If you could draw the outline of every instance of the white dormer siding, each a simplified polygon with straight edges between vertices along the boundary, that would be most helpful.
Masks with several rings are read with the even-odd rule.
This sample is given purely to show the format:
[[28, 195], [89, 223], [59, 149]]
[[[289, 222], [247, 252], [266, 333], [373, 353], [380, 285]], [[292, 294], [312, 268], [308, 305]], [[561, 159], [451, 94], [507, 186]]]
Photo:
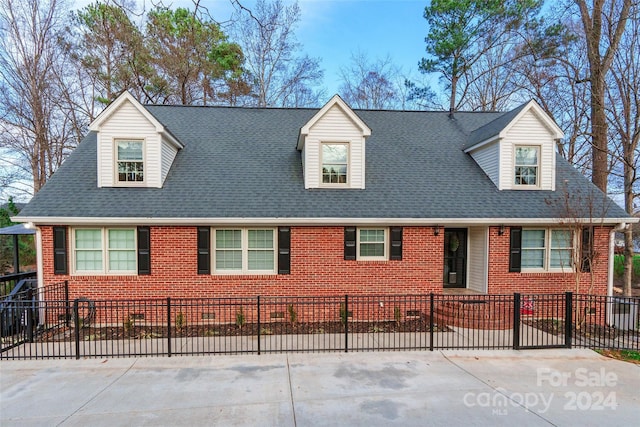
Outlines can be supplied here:
[[[146, 187], [161, 188], [178, 151], [182, 146], [144, 107], [126, 91], [104, 110], [90, 126], [91, 131], [97, 131], [97, 187]], [[117, 170], [117, 149], [118, 141], [129, 141], [142, 142], [143, 180], [122, 182], [118, 179]]]
[[[365, 189], [365, 137], [370, 135], [371, 131], [353, 111], [338, 96], [334, 96], [302, 129], [297, 148], [302, 151], [302, 160], [304, 175], [304, 184], [306, 189], [318, 188], [353, 189]], [[346, 183], [324, 183], [322, 177], [322, 148], [323, 144], [334, 145], [346, 144], [347, 148], [347, 174]]]
[[[563, 133], [553, 121], [535, 102], [531, 101], [520, 109], [513, 119], [495, 131], [496, 133], [482, 141], [478, 141], [466, 150], [496, 186], [500, 190], [555, 190], [556, 172], [556, 140], [563, 138]], [[531, 165], [536, 171], [535, 184], [520, 184], [516, 182], [516, 167], [521, 165], [516, 165], [516, 151], [518, 147], [536, 152], [537, 163]], [[490, 127], [496, 126], [494, 122], [486, 125]]]
[[178, 151], [177, 147], [169, 142], [166, 137], [162, 137], [161, 140], [161, 187], [164, 182], [176, 156]]
[[139, 140], [144, 141], [144, 186], [161, 188], [162, 182], [160, 171], [160, 137], [153, 126], [140, 112], [135, 106], [128, 102], [122, 104], [118, 110], [114, 112], [101, 128], [98, 134], [98, 163], [99, 167], [98, 186], [103, 187], [119, 186], [116, 179], [116, 141], [121, 140]]
[[540, 147], [540, 157], [539, 162], [540, 168], [537, 189], [544, 190], [555, 190], [555, 159], [556, 145], [552, 131], [544, 125], [532, 110], [529, 110], [509, 129], [504, 139], [501, 143], [500, 164], [505, 166], [500, 169], [500, 189], [515, 189], [519, 188], [515, 183], [514, 177], [515, 163], [515, 146], [536, 146]]
[[500, 141], [494, 141], [471, 153], [472, 157], [485, 173], [498, 188], [500, 187]]

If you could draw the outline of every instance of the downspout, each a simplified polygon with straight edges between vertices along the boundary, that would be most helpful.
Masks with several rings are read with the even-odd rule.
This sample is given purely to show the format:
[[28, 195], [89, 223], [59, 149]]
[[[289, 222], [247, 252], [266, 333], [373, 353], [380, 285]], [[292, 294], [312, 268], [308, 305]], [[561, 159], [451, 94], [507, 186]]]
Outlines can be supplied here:
[[615, 233], [623, 231], [627, 228], [628, 224], [626, 223], [620, 223], [615, 227], [611, 230], [610, 234], [609, 243], [609, 258], [608, 275], [607, 292], [607, 296], [609, 297], [613, 296], [613, 289], [614, 267], [614, 257], [615, 237]]
[[[41, 228], [33, 226], [36, 228], [36, 253], [38, 293], [38, 299], [40, 303], [44, 297], [43, 286], [44, 288], [44, 269], [42, 241], [42, 235]], [[40, 324], [44, 324], [45, 314], [45, 309], [44, 305], [41, 305], [39, 316]]]

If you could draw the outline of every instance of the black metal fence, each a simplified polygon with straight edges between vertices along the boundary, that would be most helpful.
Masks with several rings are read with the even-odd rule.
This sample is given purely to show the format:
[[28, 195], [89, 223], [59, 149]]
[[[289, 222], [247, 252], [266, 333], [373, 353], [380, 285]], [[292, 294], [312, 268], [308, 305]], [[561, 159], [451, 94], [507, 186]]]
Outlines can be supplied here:
[[1, 359], [19, 359], [151, 356], [301, 352], [463, 349], [510, 349], [583, 347], [640, 350], [638, 316], [639, 298], [615, 298], [574, 294], [452, 295], [386, 295], [315, 297], [262, 297], [244, 298], [109, 300], [92, 301], [85, 299], [48, 298], [55, 291], [59, 297], [66, 291], [51, 287], [47, 293], [21, 306], [21, 310], [38, 314], [35, 332], [26, 332], [26, 325], [16, 334], [3, 336]]
[[0, 276], [0, 298], [3, 298], [9, 294], [14, 288], [19, 281], [26, 279], [34, 279], [38, 276], [36, 272], [28, 272], [24, 273], [18, 273]]
[[24, 343], [38, 341], [47, 330], [58, 330], [68, 326], [72, 311], [69, 302], [67, 282], [62, 282], [38, 288], [36, 279], [31, 277], [23, 279], [16, 283], [13, 290], [7, 295], [0, 297], [0, 359], [5, 352]]

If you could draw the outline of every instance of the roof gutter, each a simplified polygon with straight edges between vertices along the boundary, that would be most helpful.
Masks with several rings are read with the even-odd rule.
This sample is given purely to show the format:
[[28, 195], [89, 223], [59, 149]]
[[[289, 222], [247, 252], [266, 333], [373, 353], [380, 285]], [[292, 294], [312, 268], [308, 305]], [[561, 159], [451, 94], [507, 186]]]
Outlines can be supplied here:
[[[11, 218], [14, 222], [29, 222], [34, 224], [79, 225], [99, 224], [104, 225], [142, 224], [153, 225], [177, 225], [188, 226], [197, 225], [201, 226], [210, 225], [241, 225], [245, 224], [258, 225], [295, 225], [318, 226], [372, 225], [423, 226], [472, 226], [477, 225], [494, 226], [501, 225], [508, 226], [566, 224], [566, 218], [373, 218], [351, 217], [219, 217], [109, 217], [69, 217], [16, 216]], [[640, 218], [607, 218], [598, 220], [599, 224], [609, 226], [623, 223], [638, 222]], [[595, 222], [593, 218], [584, 218], [582, 219], [572, 219], [572, 222], [578, 222], [587, 224]]]

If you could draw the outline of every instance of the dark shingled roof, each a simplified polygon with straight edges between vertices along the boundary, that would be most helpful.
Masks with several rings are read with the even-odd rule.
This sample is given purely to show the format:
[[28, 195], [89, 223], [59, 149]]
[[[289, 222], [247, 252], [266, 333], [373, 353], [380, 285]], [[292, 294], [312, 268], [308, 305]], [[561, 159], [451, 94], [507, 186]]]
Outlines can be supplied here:
[[472, 131], [469, 136], [467, 145], [464, 147], [465, 149], [497, 135], [528, 105], [526, 103], [514, 109], [501, 115], [492, 121]]
[[[366, 141], [366, 190], [304, 189], [301, 154], [295, 149], [299, 130], [318, 110], [314, 109], [274, 109], [172, 106], [147, 106], [148, 110], [184, 144], [184, 149], [179, 151], [162, 188], [98, 188], [96, 182], [96, 133], [90, 133], [19, 215], [23, 217], [174, 218], [380, 218], [392, 220], [396, 218], [454, 218], [556, 218], [560, 216], [553, 200], [562, 199], [564, 184], [571, 194], [596, 194], [600, 205], [606, 197], [563, 159], [557, 159], [557, 191], [499, 191], [471, 157], [463, 152], [472, 133], [506, 124], [514, 113], [456, 113], [452, 119], [447, 112], [355, 111], [373, 131]], [[606, 213], [608, 218], [620, 218], [629, 216], [612, 202]]]

